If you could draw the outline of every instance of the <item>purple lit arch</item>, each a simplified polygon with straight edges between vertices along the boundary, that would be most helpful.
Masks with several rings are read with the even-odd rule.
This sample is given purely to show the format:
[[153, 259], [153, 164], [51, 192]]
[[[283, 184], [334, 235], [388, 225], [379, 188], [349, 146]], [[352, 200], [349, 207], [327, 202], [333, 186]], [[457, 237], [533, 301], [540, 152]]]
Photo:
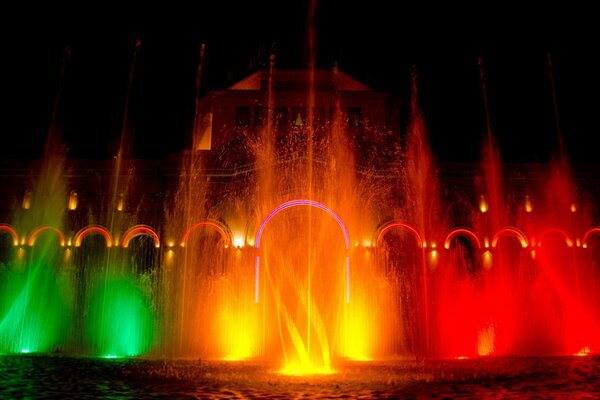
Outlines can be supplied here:
[[[336, 221], [340, 227], [344, 236], [346, 250], [350, 250], [350, 241], [348, 232], [341, 218], [332, 210], [319, 202], [309, 200], [299, 199], [289, 201], [282, 204], [270, 212], [268, 216], [262, 222], [256, 234], [255, 241], [255, 249], [258, 251], [260, 247], [260, 242], [265, 228], [269, 221], [276, 215], [282, 211], [289, 208], [299, 206], [307, 206], [320, 209], [331, 215]], [[260, 257], [257, 251], [255, 259], [255, 302], [258, 303], [259, 299], [259, 277]], [[346, 253], [346, 274], [345, 278], [346, 286], [346, 302], [350, 303], [350, 262], [349, 255]]]

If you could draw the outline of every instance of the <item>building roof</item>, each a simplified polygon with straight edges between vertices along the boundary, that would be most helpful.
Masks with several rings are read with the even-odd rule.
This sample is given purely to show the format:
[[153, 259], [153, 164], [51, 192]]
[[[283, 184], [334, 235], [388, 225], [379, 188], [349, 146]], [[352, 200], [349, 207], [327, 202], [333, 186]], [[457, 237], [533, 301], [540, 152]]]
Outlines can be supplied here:
[[[346, 74], [338, 70], [314, 70], [314, 86], [316, 91], [372, 91], [372, 89]], [[292, 91], [307, 90], [309, 87], [309, 75], [308, 70], [275, 70], [273, 73], [273, 89], [279, 91]], [[227, 90], [248, 90], [263, 91], [268, 89], [269, 70], [262, 70], [254, 73], [230, 86]]]

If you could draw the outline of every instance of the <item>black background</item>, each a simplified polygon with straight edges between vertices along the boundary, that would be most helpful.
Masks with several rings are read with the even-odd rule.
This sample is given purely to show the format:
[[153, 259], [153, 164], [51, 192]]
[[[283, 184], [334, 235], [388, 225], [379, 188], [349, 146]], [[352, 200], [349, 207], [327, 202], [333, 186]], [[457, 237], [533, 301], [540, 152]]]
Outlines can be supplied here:
[[[307, 67], [307, 1], [274, 1], [232, 2], [222, 1], [214, 4], [199, 2], [192, 7], [163, 3], [151, 8], [146, 4], [122, 6], [105, 3], [59, 4], [41, 8], [32, 4], [5, 11], [2, 16], [1, 109], [1, 158], [34, 158], [41, 157], [56, 97], [64, 48], [72, 49], [61, 94], [63, 137], [70, 158], [111, 158], [116, 152], [121, 131], [129, 73], [136, 40], [142, 41], [131, 97], [132, 157], [163, 158], [182, 149], [185, 138], [190, 132], [195, 92], [195, 77], [200, 43], [206, 43], [206, 63], [202, 84], [202, 91], [222, 89], [252, 72], [251, 62], [260, 65], [273, 47], [276, 54], [276, 68], [287, 69]], [[575, 162], [597, 162], [598, 149], [592, 145], [598, 135], [599, 92], [598, 25], [590, 8], [576, 5], [542, 5], [537, 8], [507, 3], [488, 3], [485, 7], [377, 1], [354, 2], [321, 0], [317, 5], [315, 54], [318, 68], [331, 68], [336, 62], [340, 69], [377, 90], [388, 92], [402, 101], [402, 114], [407, 114], [412, 67], [418, 72], [420, 102], [425, 115], [434, 153], [440, 161], [478, 161], [486, 127], [477, 57], [483, 58], [492, 123], [505, 161], [546, 162], [557, 150], [557, 132], [547, 57], [552, 56], [560, 125], [570, 159]]]

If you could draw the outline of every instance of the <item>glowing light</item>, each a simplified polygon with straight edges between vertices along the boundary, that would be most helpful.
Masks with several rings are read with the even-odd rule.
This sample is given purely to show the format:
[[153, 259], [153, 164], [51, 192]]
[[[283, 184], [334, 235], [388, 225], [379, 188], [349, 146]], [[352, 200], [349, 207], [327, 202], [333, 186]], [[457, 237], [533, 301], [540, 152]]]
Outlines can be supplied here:
[[450, 244], [453, 239], [458, 236], [462, 236], [468, 238], [474, 244], [477, 249], [481, 249], [481, 244], [479, 240], [475, 234], [471, 231], [467, 229], [463, 228], [459, 228], [452, 231], [446, 238], [444, 245], [445, 249], [450, 249]]
[[120, 212], [123, 211], [124, 207], [124, 197], [123, 193], [119, 193], [116, 209]]
[[531, 258], [534, 259], [536, 258], [536, 254], [535, 250], [532, 250], [531, 253]]
[[80, 247], [83, 239], [88, 235], [92, 233], [98, 233], [104, 237], [106, 242], [107, 247], [112, 247], [113, 242], [109, 231], [105, 227], [98, 225], [90, 225], [80, 230], [75, 234], [73, 239], [75, 247]]
[[429, 262], [431, 267], [434, 268], [437, 266], [438, 260], [438, 251], [436, 250], [432, 250], [429, 254]]
[[23, 349], [19, 352], [23, 353], [27, 354], [25, 353], [30, 353], [30, 350], [28, 349]]
[[243, 247], [244, 247], [244, 241], [243, 237], [234, 237], [233, 242], [234, 247], [238, 248], [239, 249]]
[[17, 251], [17, 260], [20, 266], [24, 261], [25, 257], [25, 251], [21, 246]]
[[143, 235], [152, 237], [154, 242], [154, 246], [159, 249], [160, 245], [160, 240], [156, 232], [150, 226], [144, 225], [136, 225], [131, 228], [125, 232], [123, 236], [122, 247], [127, 248], [131, 239], [135, 237]]
[[346, 281], [346, 302], [349, 303], [350, 301], [350, 258], [347, 254], [346, 259], [346, 277], [345, 275]]
[[255, 260], [255, 303], [259, 303], [259, 277], [260, 269], [259, 267], [260, 263], [260, 259], [259, 255], [256, 255]]
[[492, 248], [496, 248], [499, 240], [503, 236], [511, 236], [517, 238], [520, 242], [522, 248], [528, 248], [529, 242], [526, 236], [522, 231], [517, 228], [513, 227], [505, 227], [496, 232], [492, 240]]
[[533, 210], [532, 203], [530, 198], [527, 194], [525, 197], [525, 202], [524, 206], [525, 210], [527, 213], [531, 213]]
[[[561, 229], [557, 228], [549, 228], [545, 230], [544, 230], [540, 236], [538, 242], [538, 247], [542, 246], [543, 239], [548, 235], [554, 233], [558, 234], [564, 238], [565, 240], [565, 244], [570, 247], [571, 247], [573, 242], [565, 231]], [[584, 238], [585, 240], [585, 235]]]
[[173, 248], [174, 247], [174, 243], [173, 241], [169, 241], [168, 246], [169, 248]]
[[[256, 315], [257, 310], [253, 303], [244, 302], [244, 304], [238, 304], [227, 302], [224, 306], [219, 319], [217, 328], [219, 333], [217, 346], [222, 349], [223, 360], [228, 361], [236, 361], [245, 360], [256, 356], [259, 348], [258, 341], [258, 319]], [[241, 325], [245, 329], [240, 329]]]
[[383, 225], [383, 226], [378, 229], [377, 233], [373, 242], [375, 246], [379, 246], [381, 240], [387, 231], [394, 228], [398, 228], [406, 230], [412, 234], [416, 240], [419, 247], [425, 248], [427, 247], [426, 243], [422, 240], [421, 236], [415, 228], [410, 225], [401, 222], [393, 221]]
[[73, 190], [70, 193], [67, 208], [69, 209], [67, 210], [73, 211], [77, 209], [78, 203], [78, 196], [77, 192]]
[[486, 237], [484, 239], [484, 246], [486, 249], [490, 247], [489, 239], [490, 238]]
[[488, 270], [491, 269], [492, 265], [492, 255], [490, 251], [488, 250], [483, 253], [483, 267]]
[[486, 213], [488, 210], [488, 204], [486, 199], [484, 195], [481, 195], [480, 197], [479, 204], [479, 208], [481, 212], [482, 213]]
[[56, 232], [58, 234], [60, 241], [60, 245], [64, 247], [65, 245], [65, 238], [63, 232], [56, 228], [51, 226], [42, 226], [33, 231], [30, 235], [27, 241], [28, 246], [33, 246], [36, 240], [38, 235], [43, 232], [48, 230]]
[[478, 336], [478, 352], [477, 350], [479, 356], [487, 356], [494, 353], [495, 349], [495, 330], [494, 325], [490, 324], [486, 328], [479, 331]]
[[146, 352], [154, 342], [156, 327], [156, 320], [153, 314], [150, 298], [139, 285], [135, 278], [118, 276], [118, 274], [104, 275], [90, 294], [88, 312], [84, 328], [85, 336], [93, 352], [98, 355], [119, 357], [140, 355]]
[[13, 240], [13, 244], [14, 246], [18, 246], [19, 242], [18, 234], [16, 233], [15, 229], [11, 226], [7, 224], [0, 224], [0, 233], [2, 232], [6, 232], [11, 235], [11, 236]]
[[[348, 232], [341, 218], [333, 211], [324, 205], [315, 201], [309, 200], [299, 199], [286, 202], [271, 211], [261, 224], [255, 236], [255, 249], [260, 249], [260, 241], [265, 228], [269, 221], [280, 212], [286, 209], [297, 206], [307, 206], [320, 209], [331, 215], [336, 221], [340, 227], [344, 236], [346, 250], [350, 250], [350, 241]], [[258, 254], [255, 259], [255, 302], [258, 303], [259, 295], [258, 291], [259, 287], [259, 272], [260, 260]], [[349, 255], [346, 258], [346, 301], [349, 302], [350, 296], [349, 274], [350, 266]]]
[[593, 227], [587, 231], [584, 235], [582, 241], [582, 247], [587, 248], [588, 246], [588, 239], [593, 235], [600, 235], [600, 227]]
[[591, 351], [589, 347], [588, 346], [584, 346], [583, 348], [576, 353], [574, 353], [574, 356], [583, 357], [591, 355]]
[[181, 243], [181, 247], [186, 247], [187, 243], [192, 232], [197, 229], [203, 227], [209, 227], [213, 228], [219, 232], [225, 241], [226, 245], [230, 245], [232, 242], [231, 234], [226, 226], [216, 221], [204, 220], [206, 221], [201, 221], [191, 226], [185, 233], [182, 239]]
[[362, 302], [355, 302], [347, 306], [343, 328], [343, 333], [340, 337], [341, 343], [341, 351], [343, 356], [355, 361], [371, 359], [373, 352], [372, 346], [376, 340], [376, 323], [375, 323], [372, 310], [369, 305]]
[[108, 354], [110, 355], [106, 355], [102, 356], [102, 358], [109, 359], [114, 359], [118, 358], [118, 356], [113, 354]]
[[30, 191], [26, 191], [24, 194], [22, 202], [22, 208], [26, 210], [27, 210], [30, 208], [31, 204], [31, 193]]
[[466, 360], [470, 358], [467, 356], [462, 355], [460, 356], [456, 356], [455, 359], [460, 360]]
[[570, 211], [573, 213], [577, 212], [577, 208], [575, 204], [573, 202], [570, 207]]
[[299, 376], [322, 375], [331, 375], [337, 372], [329, 367], [317, 366], [310, 363], [291, 363], [288, 364], [278, 371], [279, 374], [291, 376]]

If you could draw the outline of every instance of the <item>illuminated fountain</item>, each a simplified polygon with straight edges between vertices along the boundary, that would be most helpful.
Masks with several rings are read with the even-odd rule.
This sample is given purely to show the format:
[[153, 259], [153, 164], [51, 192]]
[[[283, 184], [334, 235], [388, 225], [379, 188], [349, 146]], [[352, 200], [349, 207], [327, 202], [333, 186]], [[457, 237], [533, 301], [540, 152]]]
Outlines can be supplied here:
[[[273, 124], [274, 104], [270, 85], [266, 124], [257, 136], [247, 135], [245, 150], [256, 166], [238, 178], [216, 183], [207, 178], [205, 155], [194, 152], [184, 158], [177, 191], [165, 200], [165, 220], [140, 220], [134, 211], [137, 199], [127, 191], [129, 172], [125, 151], [117, 156], [105, 213], [74, 222], [64, 213], [77, 209], [77, 194], [68, 194], [64, 178], [64, 162], [55, 144], [47, 153], [38, 184], [26, 196], [10, 224], [0, 224], [0, 235], [10, 253], [0, 275], [0, 353], [57, 352], [110, 357], [133, 356], [238, 360], [258, 359], [287, 374], [331, 373], [346, 362], [391, 358], [461, 358], [487, 356], [590, 354], [600, 347], [600, 284], [597, 238], [600, 228], [593, 226], [593, 210], [576, 188], [564, 158], [552, 166], [548, 178], [534, 180], [534, 187], [511, 187], [503, 177], [498, 152], [489, 133], [476, 195], [466, 203], [442, 197], [440, 180], [429, 148], [415, 83], [405, 146], [383, 171], [357, 172], [356, 150], [348, 136], [339, 96], [329, 125], [314, 129], [310, 114], [276, 145], [277, 127]], [[309, 111], [316, 102], [314, 87], [309, 87], [306, 101]], [[197, 114], [193, 129], [199, 129], [201, 118]], [[125, 120], [122, 144], [128, 132]]]

